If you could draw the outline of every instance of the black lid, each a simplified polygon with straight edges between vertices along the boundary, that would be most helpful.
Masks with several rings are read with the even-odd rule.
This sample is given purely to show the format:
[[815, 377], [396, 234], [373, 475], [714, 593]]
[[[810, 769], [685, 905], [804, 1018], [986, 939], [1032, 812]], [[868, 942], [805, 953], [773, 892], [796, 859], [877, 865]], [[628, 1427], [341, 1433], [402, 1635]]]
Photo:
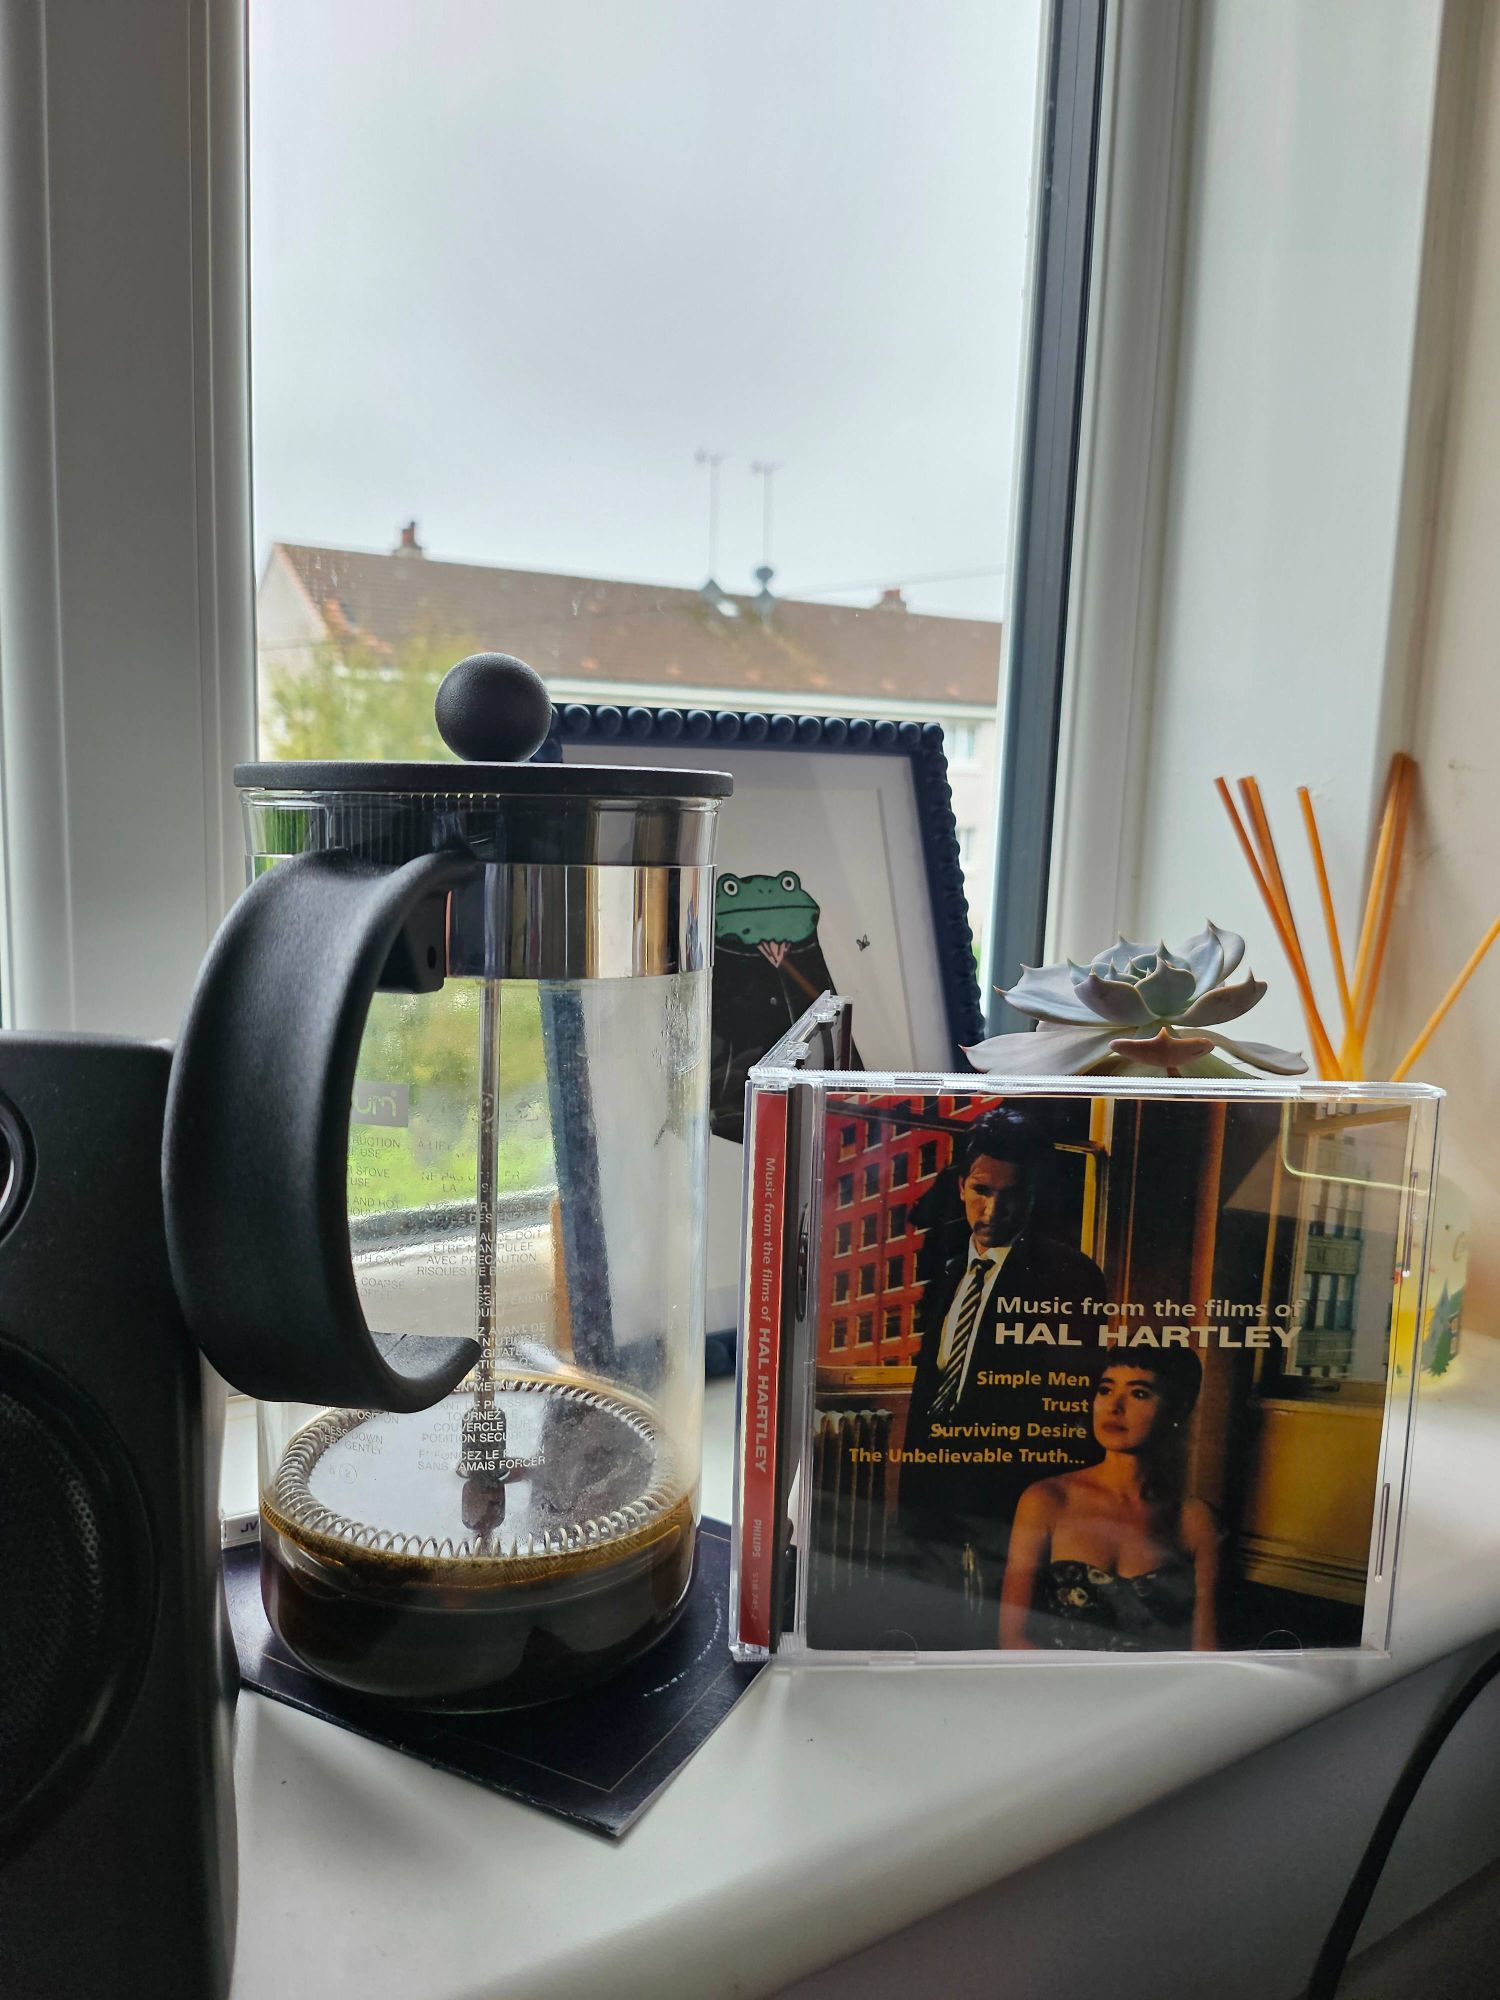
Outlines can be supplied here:
[[543, 681], [526, 664], [510, 656], [493, 653], [472, 655], [456, 664], [443, 679], [434, 702], [438, 732], [462, 761], [391, 762], [299, 760], [236, 765], [233, 777], [238, 788], [307, 794], [417, 794], [562, 799], [720, 799], [730, 795], [734, 784], [729, 774], [713, 771], [529, 762], [549, 735], [553, 709]]
[[722, 799], [732, 794], [733, 778], [725, 772], [618, 766], [592, 766], [557, 763], [359, 762], [297, 760], [236, 765], [233, 778], [238, 789], [323, 794], [387, 794], [512, 796], [517, 798], [682, 799]]

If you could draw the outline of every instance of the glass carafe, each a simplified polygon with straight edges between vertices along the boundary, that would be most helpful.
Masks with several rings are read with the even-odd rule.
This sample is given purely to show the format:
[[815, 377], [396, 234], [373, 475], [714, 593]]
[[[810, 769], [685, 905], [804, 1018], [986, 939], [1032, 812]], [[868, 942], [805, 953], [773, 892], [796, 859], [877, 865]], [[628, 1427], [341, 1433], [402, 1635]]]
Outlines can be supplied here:
[[[690, 1584], [697, 1518], [702, 1390], [712, 831], [723, 775], [493, 762], [465, 766], [259, 766], [240, 771], [253, 885], [238, 910], [260, 899], [259, 928], [218, 980], [280, 979], [253, 1009], [260, 1044], [325, 1040], [339, 1052], [315, 1078], [274, 1087], [287, 1100], [310, 1087], [333, 1099], [311, 1152], [343, 1141], [341, 1211], [320, 1241], [344, 1323], [333, 1335], [298, 1307], [329, 1367], [299, 1376], [292, 1331], [262, 1381], [259, 1417], [263, 1594], [272, 1627], [306, 1666], [346, 1686], [406, 1703], [473, 1708], [519, 1705], [575, 1691], [637, 1654], [672, 1624]], [[454, 671], [482, 720], [449, 730], [456, 748], [525, 755], [540, 731], [512, 727], [521, 670], [492, 656]], [[339, 1375], [369, 1328], [397, 1388]], [[320, 1157], [300, 1198], [329, 1205], [332, 1164]], [[302, 1021], [267, 1018], [296, 1006], [301, 978], [321, 989]], [[212, 1010], [195, 1000], [183, 1054]], [[445, 1392], [432, 1401], [435, 1360], [446, 1356]]]

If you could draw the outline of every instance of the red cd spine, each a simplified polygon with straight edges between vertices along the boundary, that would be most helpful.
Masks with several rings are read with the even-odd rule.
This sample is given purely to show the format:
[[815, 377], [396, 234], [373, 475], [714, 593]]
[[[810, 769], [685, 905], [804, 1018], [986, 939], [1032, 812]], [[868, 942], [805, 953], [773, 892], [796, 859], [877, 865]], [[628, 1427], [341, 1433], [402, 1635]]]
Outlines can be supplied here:
[[781, 1348], [788, 1119], [788, 1095], [762, 1090], [754, 1098], [751, 1193], [748, 1216], [744, 1329], [744, 1401], [741, 1415], [742, 1467], [739, 1633], [743, 1645], [769, 1648], [772, 1640], [772, 1604], [779, 1522], [777, 1518], [777, 1421]]

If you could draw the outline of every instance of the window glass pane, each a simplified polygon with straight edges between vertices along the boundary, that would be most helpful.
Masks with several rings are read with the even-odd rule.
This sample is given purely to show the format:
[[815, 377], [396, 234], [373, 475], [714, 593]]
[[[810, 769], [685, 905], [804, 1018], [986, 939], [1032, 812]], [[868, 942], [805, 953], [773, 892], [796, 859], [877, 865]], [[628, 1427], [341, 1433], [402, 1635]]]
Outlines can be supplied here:
[[[269, 756], [435, 756], [431, 692], [444, 666], [478, 645], [516, 651], [547, 677], [554, 696], [938, 719], [948, 733], [958, 823], [991, 825], [1041, 0], [914, 9], [893, 0], [769, 0], [751, 16], [728, 0], [443, 0], [250, 0], [252, 339], [261, 747]], [[976, 930], [988, 904], [987, 860], [967, 872]]]

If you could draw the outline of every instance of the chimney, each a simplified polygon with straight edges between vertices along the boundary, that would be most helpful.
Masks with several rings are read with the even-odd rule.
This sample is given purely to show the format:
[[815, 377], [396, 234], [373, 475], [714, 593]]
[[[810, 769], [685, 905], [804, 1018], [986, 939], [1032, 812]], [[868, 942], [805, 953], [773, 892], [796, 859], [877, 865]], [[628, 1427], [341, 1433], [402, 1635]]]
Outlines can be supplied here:
[[774, 612], [776, 600], [770, 588], [775, 572], [773, 567], [767, 564], [763, 564], [755, 570], [754, 574], [760, 588], [753, 601], [757, 612], [763, 620], [769, 619]]
[[425, 552], [417, 537], [417, 521], [412, 518], [401, 527], [399, 543], [394, 553], [401, 556], [422, 556]]
[[900, 587], [891, 587], [882, 590], [880, 597], [875, 606], [875, 610], [906, 612], [908, 608]]

